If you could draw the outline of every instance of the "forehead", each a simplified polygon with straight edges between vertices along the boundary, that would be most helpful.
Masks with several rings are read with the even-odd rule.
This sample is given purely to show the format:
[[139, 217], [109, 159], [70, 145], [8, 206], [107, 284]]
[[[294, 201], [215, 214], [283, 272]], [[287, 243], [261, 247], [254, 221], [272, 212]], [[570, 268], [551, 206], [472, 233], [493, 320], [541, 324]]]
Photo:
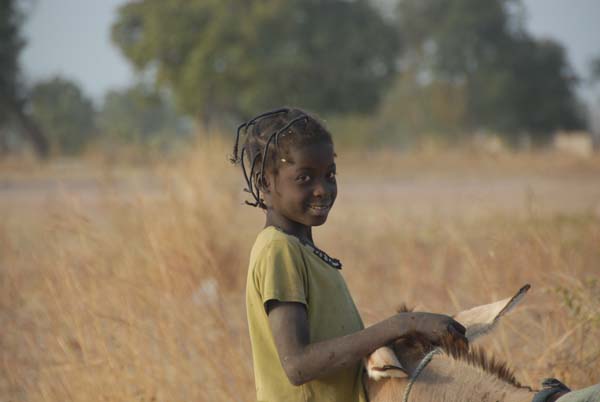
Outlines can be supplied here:
[[289, 158], [287, 158], [290, 165], [296, 168], [313, 168], [328, 167], [335, 163], [335, 155], [333, 145], [329, 143], [318, 143], [314, 144], [308, 144], [294, 147], [288, 151]]

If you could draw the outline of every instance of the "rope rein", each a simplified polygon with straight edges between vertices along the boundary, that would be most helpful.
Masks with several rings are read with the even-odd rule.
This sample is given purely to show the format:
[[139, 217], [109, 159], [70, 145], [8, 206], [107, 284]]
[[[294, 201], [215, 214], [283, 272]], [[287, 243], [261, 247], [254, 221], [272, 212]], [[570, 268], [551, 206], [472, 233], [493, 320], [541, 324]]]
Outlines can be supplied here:
[[436, 348], [432, 350], [421, 360], [409, 382], [404, 394], [403, 398], [403, 402], [408, 402], [409, 395], [411, 391], [413, 385], [416, 381], [418, 377], [421, 373], [431, 361], [434, 355], [442, 353], [442, 348]]

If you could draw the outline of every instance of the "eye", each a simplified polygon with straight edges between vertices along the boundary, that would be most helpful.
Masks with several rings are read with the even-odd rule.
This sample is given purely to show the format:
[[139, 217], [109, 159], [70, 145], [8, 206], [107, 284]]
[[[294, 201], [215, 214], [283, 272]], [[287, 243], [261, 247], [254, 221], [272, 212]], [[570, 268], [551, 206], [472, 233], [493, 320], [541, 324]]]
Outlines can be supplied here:
[[335, 179], [337, 174], [336, 171], [331, 171], [327, 176], [328, 179], [333, 180]]
[[304, 174], [297, 176], [296, 181], [300, 183], [305, 183], [310, 181], [311, 179], [312, 178], [308, 175]]

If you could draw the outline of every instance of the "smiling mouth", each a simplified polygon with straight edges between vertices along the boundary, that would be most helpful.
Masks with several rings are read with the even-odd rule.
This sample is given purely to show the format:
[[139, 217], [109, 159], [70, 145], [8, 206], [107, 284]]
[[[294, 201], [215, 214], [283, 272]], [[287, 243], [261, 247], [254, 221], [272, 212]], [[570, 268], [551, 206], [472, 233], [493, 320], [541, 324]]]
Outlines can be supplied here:
[[308, 208], [313, 211], [321, 214], [330, 210], [331, 206], [331, 204], [310, 204], [309, 203]]

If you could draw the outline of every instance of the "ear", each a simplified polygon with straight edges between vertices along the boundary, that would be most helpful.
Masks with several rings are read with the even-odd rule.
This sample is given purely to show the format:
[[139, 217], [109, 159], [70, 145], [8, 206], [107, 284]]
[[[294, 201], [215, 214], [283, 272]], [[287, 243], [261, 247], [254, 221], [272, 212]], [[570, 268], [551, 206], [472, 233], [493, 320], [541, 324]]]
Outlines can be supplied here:
[[255, 182], [257, 187], [265, 194], [269, 194], [270, 192], [270, 188], [271, 188], [270, 184], [272, 181], [268, 174], [265, 174], [261, 175], [258, 171], [255, 175]]
[[365, 358], [365, 365], [369, 378], [373, 379], [377, 381], [383, 378], [404, 378], [408, 377], [407, 371], [398, 360], [392, 349], [388, 347], [381, 347]]
[[467, 339], [471, 342], [492, 330], [501, 317], [513, 309], [523, 298], [530, 288], [530, 284], [525, 284], [514, 296], [497, 302], [476, 307], [457, 313], [453, 318], [460, 323], [467, 329], [466, 334]]

